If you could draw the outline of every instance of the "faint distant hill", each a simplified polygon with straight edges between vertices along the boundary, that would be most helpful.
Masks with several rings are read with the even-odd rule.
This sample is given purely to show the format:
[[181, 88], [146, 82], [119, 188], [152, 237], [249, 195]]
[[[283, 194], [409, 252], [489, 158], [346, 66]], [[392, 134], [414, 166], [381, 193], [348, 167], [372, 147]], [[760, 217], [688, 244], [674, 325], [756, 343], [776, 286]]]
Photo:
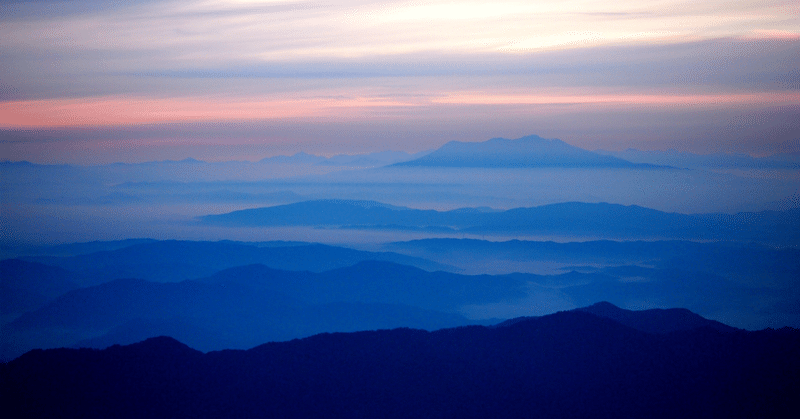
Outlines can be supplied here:
[[684, 152], [679, 152], [675, 150], [659, 151], [643, 151], [631, 148], [623, 151], [617, 151], [595, 150], [596, 153], [606, 156], [610, 156], [641, 164], [664, 165], [682, 168], [699, 169], [784, 169], [795, 170], [800, 169], [800, 153], [783, 153], [762, 157], [755, 157], [745, 154], [722, 153], [706, 154], [699, 154]]
[[327, 159], [325, 157], [308, 154], [304, 152], [300, 152], [290, 156], [281, 155], [277, 156], [269, 157], [259, 160], [259, 163], [268, 163], [291, 164], [316, 164], [324, 161]]
[[467, 212], [460, 210], [443, 212], [432, 210], [419, 210], [372, 201], [327, 199], [301, 202], [277, 206], [235, 211], [230, 213], [202, 217], [201, 222], [218, 225], [258, 226], [290, 226], [294, 225], [329, 226], [394, 226], [404, 228], [432, 226], [441, 227], [462, 226], [479, 222], [479, 218], [470, 217], [470, 214], [476, 214], [480, 211]]
[[237, 226], [329, 226], [335, 227], [435, 231], [461, 231], [477, 234], [496, 233], [565, 235], [634, 239], [639, 238], [661, 238], [738, 240], [800, 244], [800, 209], [724, 214], [691, 214], [669, 213], [633, 205], [628, 206], [615, 204], [570, 202], [526, 208], [516, 208], [504, 211], [491, 211], [469, 208], [447, 211], [423, 210], [394, 206], [371, 201], [333, 200], [317, 200], [277, 206], [236, 211], [229, 213], [202, 217], [201, 222], [214, 225]]
[[792, 329], [721, 333], [708, 327], [655, 335], [582, 310], [518, 320], [503, 327], [470, 326], [429, 332], [404, 328], [353, 333], [322, 334], [289, 342], [269, 343], [250, 349], [202, 353], [168, 337], [158, 337], [128, 346], [114, 346], [104, 350], [76, 349], [36, 350], [0, 366], [0, 395], [5, 410], [23, 412], [30, 417], [213, 418], [217, 417], [344, 418], [540, 418], [667, 418], [690, 417], [715, 418], [793, 418], [800, 415], [800, 332]]
[[559, 167], [602, 168], [654, 168], [660, 166], [633, 163], [620, 158], [599, 154], [570, 145], [558, 139], [545, 139], [534, 134], [514, 140], [496, 138], [483, 142], [466, 142], [450, 141], [440, 148], [420, 158], [394, 164], [394, 166], [462, 167], [507, 168]]
[[[644, 265], [662, 269], [679, 269], [687, 272], [710, 273], [736, 279], [740, 282], [763, 286], [768, 284], [796, 290], [795, 282], [800, 276], [800, 249], [789, 247], [779, 247], [746, 243], [679, 241], [615, 241], [605, 240], [561, 243], [550, 241], [527, 241], [521, 240], [495, 241], [471, 239], [435, 238], [385, 244], [384, 249], [434, 260], [466, 269], [470, 264], [489, 266], [503, 260], [503, 266], [516, 267], [517, 271], [530, 272], [518, 269], [521, 263], [541, 261], [557, 263], [563, 268], [588, 272], [597, 272], [605, 266]], [[614, 274], [627, 274], [617, 269]], [[631, 277], [640, 276], [640, 273], [631, 273]], [[499, 272], [512, 272], [501, 268]]]
[[416, 159], [430, 152], [426, 151], [413, 154], [399, 151], [384, 151], [364, 154], [350, 155], [342, 154], [333, 156], [316, 164], [323, 165], [363, 167], [379, 167]]
[[[348, 155], [343, 154], [326, 157], [300, 152], [290, 156], [274, 156], [255, 161], [205, 161], [193, 159], [153, 161], [137, 163], [115, 163], [89, 166], [37, 164], [25, 161], [0, 161], [0, 176], [7, 181], [3, 184], [15, 199], [19, 197], [29, 197], [63, 203], [65, 192], [70, 196], [80, 198], [80, 202], [102, 203], [106, 201], [119, 201], [123, 198], [132, 199], [136, 197], [111, 195], [117, 188], [111, 185], [135, 186], [141, 182], [151, 186], [160, 185], [176, 188], [188, 183], [196, 185], [205, 182], [249, 182], [312, 175], [322, 175], [344, 170], [374, 168], [414, 159], [424, 155], [428, 151], [412, 154], [400, 151], [383, 151], [378, 152]], [[235, 184], [224, 184], [225, 188], [235, 188]]]
[[414, 154], [398, 151], [382, 151], [379, 152], [349, 155], [347, 154], [340, 154], [329, 157], [320, 156], [308, 154], [304, 152], [300, 152], [290, 156], [275, 156], [262, 159], [257, 163], [264, 164], [284, 164], [307, 165], [334, 166], [345, 166], [363, 168], [384, 166], [415, 159], [430, 152], [426, 151]]

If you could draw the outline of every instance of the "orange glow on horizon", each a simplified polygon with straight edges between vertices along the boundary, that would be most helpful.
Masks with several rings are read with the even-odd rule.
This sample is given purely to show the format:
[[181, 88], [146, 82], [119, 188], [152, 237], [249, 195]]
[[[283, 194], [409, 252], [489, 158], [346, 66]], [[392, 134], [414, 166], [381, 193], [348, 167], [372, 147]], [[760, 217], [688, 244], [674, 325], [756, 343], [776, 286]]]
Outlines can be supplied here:
[[687, 95], [621, 94], [591, 95], [553, 95], [497, 94], [499, 95], [465, 92], [450, 94], [433, 101], [437, 103], [458, 104], [483, 104], [487, 105], [524, 104], [538, 105], [557, 104], [630, 104], [653, 105], [726, 105], [749, 104], [783, 104], [800, 103], [800, 92], [778, 92], [716, 95], [712, 94]]
[[767, 92], [736, 94], [663, 95], [655, 94], [530, 94], [517, 94], [482, 92], [453, 92], [427, 98], [402, 101], [386, 97], [323, 97], [300, 99], [281, 99], [269, 100], [225, 98], [219, 99], [191, 98], [148, 98], [106, 97], [90, 99], [62, 99], [0, 102], [0, 128], [31, 128], [132, 125], [181, 122], [320, 118], [357, 119], [368, 117], [370, 110], [385, 108], [433, 107], [451, 105], [554, 105], [573, 104], [613, 106], [637, 105], [727, 107], [742, 105], [775, 105], [800, 104], [800, 92]]
[[266, 100], [183, 98], [135, 98], [105, 97], [90, 99], [64, 99], [0, 102], [0, 127], [17, 128], [132, 125], [158, 123], [233, 120], [267, 120], [271, 119], [336, 116], [349, 114], [351, 109], [362, 109], [376, 107], [410, 106], [406, 103], [382, 97], [368, 98], [331, 98]]

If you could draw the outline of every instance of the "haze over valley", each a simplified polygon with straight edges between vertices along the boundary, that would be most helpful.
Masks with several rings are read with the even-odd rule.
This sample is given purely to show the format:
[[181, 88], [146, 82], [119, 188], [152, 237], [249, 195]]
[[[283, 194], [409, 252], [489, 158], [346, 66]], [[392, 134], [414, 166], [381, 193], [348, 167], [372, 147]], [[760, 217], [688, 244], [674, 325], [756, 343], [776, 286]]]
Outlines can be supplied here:
[[464, 418], [800, 417], [800, 18], [796, 4], [781, 0], [608, 2], [350, 0], [324, 4], [308, 0], [130, 1], [11, 0], [0, 5], [0, 416], [12, 418], [397, 417]]
[[[669, 213], [706, 214], [793, 210], [798, 207], [798, 157], [778, 156], [749, 173], [719, 172], [713, 167], [687, 168], [698, 164], [689, 156], [671, 166], [613, 160], [608, 161], [599, 153], [586, 151], [560, 141], [531, 136], [516, 140], [489, 140], [481, 149], [457, 151], [468, 143], [452, 143], [419, 158], [405, 153], [383, 153], [325, 158], [299, 154], [289, 158], [270, 158], [255, 162], [205, 162], [189, 160], [94, 166], [43, 165], [21, 162], [3, 162], [4, 213], [2, 219], [7, 243], [43, 243], [118, 239], [134, 237], [261, 241], [278, 239], [343, 243], [386, 241], [385, 236], [343, 234], [339, 236], [313, 230], [217, 229], [207, 223], [199, 228], [195, 222], [205, 216], [238, 210], [324, 199], [371, 201], [416, 209], [441, 211], [475, 207], [484, 212], [574, 202], [634, 205]], [[598, 238], [591, 232], [506, 231], [497, 238]], [[520, 155], [519, 147], [530, 149], [523, 168], [509, 157]], [[444, 237], [485, 237], [484, 232], [463, 231], [457, 236], [440, 231]], [[453, 160], [460, 155], [480, 156], [481, 162], [468, 158], [461, 168]], [[444, 167], [429, 163], [433, 157], [451, 155]], [[398, 237], [421, 238], [425, 236], [408, 235]]]
[[[762, 170], [774, 176], [750, 176], [693, 168], [630, 162], [573, 147], [559, 140], [530, 136], [514, 140], [496, 139], [481, 143], [451, 143], [419, 157], [401, 153], [326, 158], [303, 154], [251, 162], [208, 163], [192, 160], [98, 166], [51, 166], [20, 162], [3, 162], [9, 201], [3, 216], [6, 229], [15, 233], [4, 245], [4, 357], [12, 358], [36, 347], [130, 343], [161, 334], [172, 335], [200, 350], [246, 349], [261, 342], [307, 337], [315, 333], [409, 326], [430, 329], [476, 323], [487, 324], [521, 316], [538, 316], [607, 301], [627, 309], [682, 307], [732, 326], [751, 330], [800, 325], [796, 280], [800, 272], [800, 210], [795, 203], [797, 183], [784, 155]], [[303, 172], [298, 176], [270, 177], [272, 169], [283, 174]], [[581, 189], [593, 189], [591, 199], [581, 199]], [[537, 205], [502, 208], [496, 203]], [[230, 295], [210, 291], [221, 284]], [[256, 298], [249, 304], [236, 295]], [[738, 199], [751, 189], [759, 193]]]

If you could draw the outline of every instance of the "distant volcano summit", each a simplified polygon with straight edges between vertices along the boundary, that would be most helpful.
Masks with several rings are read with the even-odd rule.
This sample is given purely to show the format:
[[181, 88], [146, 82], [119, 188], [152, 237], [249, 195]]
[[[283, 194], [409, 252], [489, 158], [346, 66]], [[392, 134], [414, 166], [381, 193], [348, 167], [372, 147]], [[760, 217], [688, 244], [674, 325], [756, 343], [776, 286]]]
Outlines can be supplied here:
[[556, 167], [652, 168], [662, 167], [646, 164], [639, 164], [618, 158], [599, 154], [570, 145], [558, 139], [547, 139], [534, 135], [513, 140], [501, 138], [494, 138], [484, 142], [463, 142], [455, 141], [449, 142], [434, 152], [414, 160], [398, 163], [393, 166], [465, 167], [508, 168]]

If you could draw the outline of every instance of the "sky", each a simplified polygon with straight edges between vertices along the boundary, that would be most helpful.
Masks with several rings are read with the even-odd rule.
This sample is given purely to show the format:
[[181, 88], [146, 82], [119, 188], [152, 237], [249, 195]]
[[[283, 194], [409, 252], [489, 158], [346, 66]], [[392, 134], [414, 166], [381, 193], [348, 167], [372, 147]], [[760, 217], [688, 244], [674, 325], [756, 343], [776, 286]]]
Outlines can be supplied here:
[[206, 160], [250, 160], [302, 151], [318, 155], [353, 154], [387, 150], [415, 152], [437, 148], [449, 140], [480, 141], [495, 137], [515, 138], [532, 134], [559, 139], [586, 149], [676, 150], [699, 153], [730, 152], [760, 156], [800, 150], [800, 8], [796, 1], [518, 1], [343, 1], [331, 3], [308, 1], [31, 1], [4, 1], [0, 7], [0, 150], [3, 160], [85, 164], [191, 158]]

